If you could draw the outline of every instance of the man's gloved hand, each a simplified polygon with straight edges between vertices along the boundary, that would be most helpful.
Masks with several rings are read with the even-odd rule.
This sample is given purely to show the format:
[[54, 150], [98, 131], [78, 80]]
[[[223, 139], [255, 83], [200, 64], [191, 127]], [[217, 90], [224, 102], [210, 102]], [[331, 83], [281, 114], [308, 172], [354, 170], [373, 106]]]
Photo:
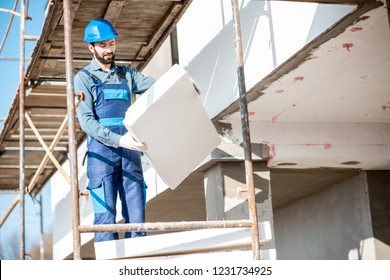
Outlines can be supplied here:
[[120, 137], [119, 142], [119, 146], [125, 148], [132, 150], [139, 151], [144, 151], [147, 149], [147, 145], [144, 143], [137, 142], [131, 135], [128, 131], [126, 134]]

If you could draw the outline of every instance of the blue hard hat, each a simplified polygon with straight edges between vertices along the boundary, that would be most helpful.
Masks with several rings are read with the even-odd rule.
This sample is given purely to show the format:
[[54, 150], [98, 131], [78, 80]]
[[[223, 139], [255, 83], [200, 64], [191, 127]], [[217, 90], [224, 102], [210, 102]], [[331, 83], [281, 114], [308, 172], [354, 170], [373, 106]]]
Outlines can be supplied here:
[[114, 28], [110, 22], [106, 20], [102, 19], [95, 19], [90, 21], [88, 25], [86, 27], [84, 33], [84, 42], [91, 43], [108, 40], [111, 39], [119, 37]]

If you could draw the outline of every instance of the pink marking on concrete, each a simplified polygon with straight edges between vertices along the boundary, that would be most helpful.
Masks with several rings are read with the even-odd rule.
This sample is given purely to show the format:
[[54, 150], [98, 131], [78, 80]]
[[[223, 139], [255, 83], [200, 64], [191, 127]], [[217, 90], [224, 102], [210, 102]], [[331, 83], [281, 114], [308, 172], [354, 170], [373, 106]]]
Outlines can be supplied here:
[[302, 76], [296, 76], [298, 77], [294, 77], [294, 81], [300, 81], [304, 80], [304, 77]]
[[350, 50], [353, 46], [353, 44], [351, 43], [345, 43], [344, 45], [343, 43], [343, 48], [347, 49], [349, 52]]
[[270, 146], [270, 156], [273, 157], [275, 156], [275, 146], [276, 145], [272, 144]]
[[364, 29], [361, 27], [354, 27], [349, 30], [352, 32], [362, 31]]
[[248, 112], [248, 116], [250, 117], [255, 115], [255, 112]]
[[385, 111], [387, 110], [385, 109], [390, 109], [390, 106], [386, 106], [385, 105], [381, 106], [382, 110]]
[[272, 123], [275, 123], [276, 122], [278, 117], [280, 116], [289, 109], [297, 106], [296, 105], [295, 103], [293, 104], [289, 107], [280, 112], [271, 119]]
[[381, 106], [382, 110], [385, 111], [387, 110], [385, 109], [390, 109], [390, 101], [385, 104]]
[[279, 90], [274, 91], [279, 94], [284, 93], [284, 90], [281, 89]]
[[326, 149], [330, 149], [331, 148], [331, 144], [323, 144], [323, 148]]
[[270, 159], [267, 160], [267, 166], [271, 166], [273, 161], [273, 159], [275, 155], [275, 146], [276, 145], [273, 144], [269, 145], [270, 149]]
[[307, 146], [321, 146], [326, 150], [331, 148], [331, 144], [326, 143], [324, 144], [311, 144], [308, 143], [304, 145]]

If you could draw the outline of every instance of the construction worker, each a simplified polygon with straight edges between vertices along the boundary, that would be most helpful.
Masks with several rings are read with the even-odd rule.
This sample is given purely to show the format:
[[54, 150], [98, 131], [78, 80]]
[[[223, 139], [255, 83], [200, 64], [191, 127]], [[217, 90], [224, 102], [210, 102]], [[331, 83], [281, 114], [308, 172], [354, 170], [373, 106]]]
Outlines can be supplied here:
[[[103, 19], [93, 19], [85, 28], [84, 39], [93, 55], [91, 63], [76, 74], [74, 81], [75, 92], [84, 92], [85, 100], [76, 108], [81, 127], [88, 136], [88, 150], [87, 173], [89, 181], [88, 188], [94, 209], [94, 224], [116, 224], [116, 203], [118, 194], [121, 201], [123, 218], [125, 223], [143, 223], [145, 218], [145, 186], [141, 162], [140, 153], [147, 148], [146, 144], [135, 141], [122, 124], [126, 111], [131, 104], [131, 93], [140, 94], [144, 92], [155, 82], [154, 78], [145, 76], [137, 70], [127, 66], [120, 66], [115, 64], [116, 39], [118, 35], [110, 22]], [[118, 232], [95, 232], [94, 242], [118, 239]], [[144, 236], [145, 232], [125, 232], [125, 238]]]

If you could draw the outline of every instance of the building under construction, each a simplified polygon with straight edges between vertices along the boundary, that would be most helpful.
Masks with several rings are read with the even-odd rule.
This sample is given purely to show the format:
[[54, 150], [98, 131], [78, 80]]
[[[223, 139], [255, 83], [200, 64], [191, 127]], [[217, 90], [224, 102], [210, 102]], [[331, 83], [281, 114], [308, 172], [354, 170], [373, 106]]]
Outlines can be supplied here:
[[[52, 259], [181, 258], [262, 259], [390, 259], [390, 79], [390, 20], [388, 0], [259, 1], [141, 0], [50, 0], [48, 4], [40, 36], [34, 37], [24, 33], [27, 15], [24, 1], [20, 1], [20, 9], [8, 12], [20, 18], [20, 85], [15, 95], [0, 133], [0, 190], [3, 194], [16, 193], [16, 197], [1, 218], [2, 231], [11, 212], [20, 211], [20, 259], [28, 259], [25, 243], [25, 199], [35, 199], [46, 188], [51, 188], [50, 197], [41, 197], [51, 203]], [[174, 190], [161, 179], [157, 170], [143, 156], [143, 171], [147, 183], [146, 224], [123, 224], [121, 220], [108, 229], [121, 233], [138, 227], [149, 234], [137, 241], [121, 239], [113, 243], [93, 244], [93, 233], [103, 229], [93, 225], [93, 210], [87, 189], [88, 181], [83, 159], [86, 149], [86, 136], [80, 128], [75, 111], [83, 96], [73, 90], [73, 76], [91, 62], [91, 54], [83, 41], [84, 28], [93, 18], [105, 18], [113, 23], [118, 34], [116, 62], [136, 68], [149, 75], [159, 78], [175, 64], [182, 66], [201, 89], [200, 100], [222, 141]], [[173, 137], [191, 130], [192, 123], [183, 122], [175, 130], [155, 137]], [[27, 39], [37, 41], [30, 60], [25, 67], [24, 43]], [[185, 152], [189, 159], [196, 152], [191, 145]], [[175, 162], [174, 152], [168, 161]]]

